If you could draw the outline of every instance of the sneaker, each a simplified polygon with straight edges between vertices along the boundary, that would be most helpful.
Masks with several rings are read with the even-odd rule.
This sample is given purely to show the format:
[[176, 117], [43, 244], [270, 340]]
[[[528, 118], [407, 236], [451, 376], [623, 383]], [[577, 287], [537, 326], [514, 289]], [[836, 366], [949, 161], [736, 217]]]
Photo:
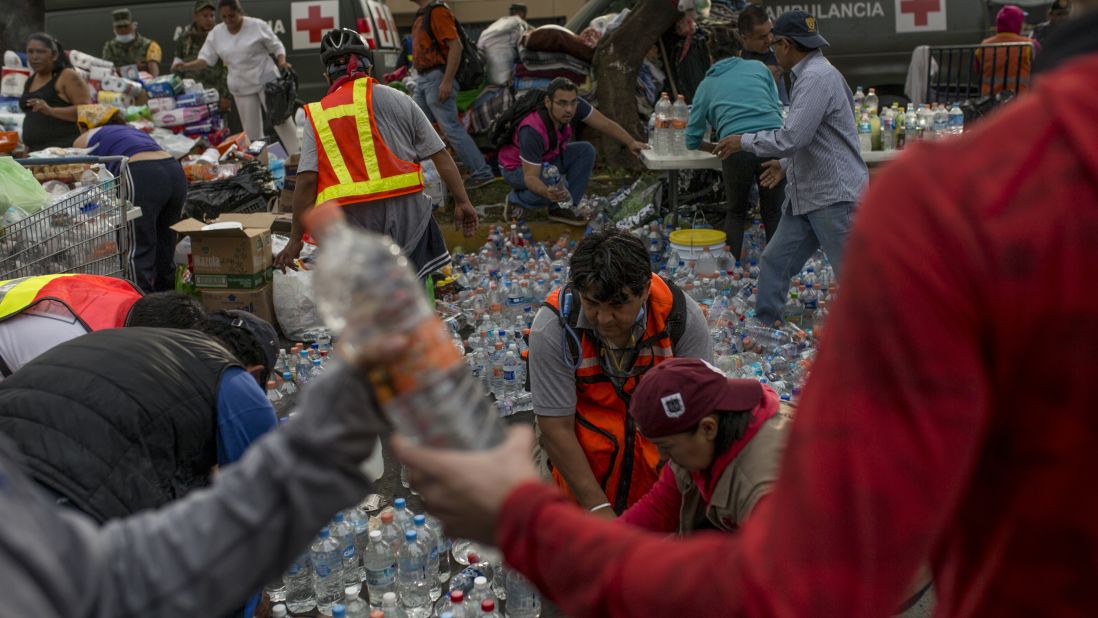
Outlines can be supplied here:
[[587, 219], [580, 216], [573, 210], [569, 208], [550, 208], [548, 215], [548, 219], [557, 222], [572, 226], [583, 226], [587, 224]]
[[477, 189], [489, 185], [495, 181], [495, 176], [489, 174], [482, 177], [471, 176], [465, 180], [465, 189], [468, 191]]
[[508, 222], [512, 220], [523, 220], [526, 216], [526, 212], [524, 207], [507, 199], [504, 206], [503, 217], [504, 222]]

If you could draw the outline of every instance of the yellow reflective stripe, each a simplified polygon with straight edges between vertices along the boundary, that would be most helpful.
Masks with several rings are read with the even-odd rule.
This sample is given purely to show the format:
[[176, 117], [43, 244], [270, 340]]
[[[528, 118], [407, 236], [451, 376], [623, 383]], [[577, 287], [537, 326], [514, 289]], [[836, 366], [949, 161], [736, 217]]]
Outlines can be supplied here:
[[320, 102], [309, 104], [309, 110], [313, 123], [317, 138], [324, 151], [329, 164], [340, 183], [348, 183], [352, 181], [350, 172], [347, 167], [330, 126], [330, 120], [354, 114], [354, 104], [340, 105], [325, 110]]
[[0, 282], [0, 319], [5, 318], [25, 308], [30, 304], [45, 285], [58, 278], [62, 277], [73, 276], [73, 274], [57, 274], [28, 277]]
[[414, 187], [422, 184], [422, 173], [418, 171], [390, 177], [347, 184], [333, 185], [318, 193], [316, 200], [317, 204], [333, 199], [348, 197], [374, 194]]
[[[368, 178], [372, 180], [381, 178], [380, 171], [375, 150], [371, 124], [372, 110], [366, 106], [365, 113], [356, 115], [356, 121], [362, 155]], [[354, 84], [353, 99], [356, 104], [367, 106], [367, 90], [371, 81], [366, 79], [359, 79]]]

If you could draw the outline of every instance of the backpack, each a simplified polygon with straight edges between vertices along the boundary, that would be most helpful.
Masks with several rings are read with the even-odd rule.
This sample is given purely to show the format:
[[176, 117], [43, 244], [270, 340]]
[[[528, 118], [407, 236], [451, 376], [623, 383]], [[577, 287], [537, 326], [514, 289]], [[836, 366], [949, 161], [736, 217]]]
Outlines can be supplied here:
[[[462, 47], [462, 52], [458, 68], [455, 77], [461, 90], [475, 90], [483, 84], [485, 77], [485, 61], [483, 56], [455, 16], [451, 12]], [[431, 27], [431, 13], [436, 8], [441, 7], [449, 11], [449, 8], [440, 2], [433, 2], [428, 5], [424, 16], [425, 28], [435, 48], [445, 57], [446, 53]]]
[[490, 135], [490, 145], [497, 150], [512, 143], [517, 127], [527, 115], [536, 110], [541, 114], [549, 136], [549, 150], [555, 149], [557, 137], [556, 132], [553, 128], [554, 124], [543, 104], [546, 91], [539, 89], [524, 90], [518, 96], [512, 105], [494, 120]]

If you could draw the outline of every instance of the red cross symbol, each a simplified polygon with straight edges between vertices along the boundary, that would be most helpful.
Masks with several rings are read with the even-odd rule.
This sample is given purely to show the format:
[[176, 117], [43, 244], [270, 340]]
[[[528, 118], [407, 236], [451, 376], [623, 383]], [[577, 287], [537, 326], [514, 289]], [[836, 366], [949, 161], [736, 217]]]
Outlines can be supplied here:
[[939, 12], [941, 9], [940, 0], [902, 0], [900, 7], [901, 13], [914, 13], [914, 26], [926, 26], [928, 23], [928, 14], [932, 12]]
[[335, 21], [333, 17], [328, 17], [322, 16], [320, 6], [314, 5], [308, 7], [308, 15], [306, 18], [296, 19], [295, 26], [298, 31], [308, 31], [310, 43], [316, 43], [320, 41], [324, 32], [334, 27]]

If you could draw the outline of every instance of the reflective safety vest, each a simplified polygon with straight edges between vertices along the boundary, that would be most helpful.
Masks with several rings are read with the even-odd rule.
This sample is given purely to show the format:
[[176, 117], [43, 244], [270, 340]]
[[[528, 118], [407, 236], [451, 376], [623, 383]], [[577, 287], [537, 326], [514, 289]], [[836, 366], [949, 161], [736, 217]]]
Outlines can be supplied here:
[[400, 159], [389, 150], [376, 125], [372, 102], [373, 87], [376, 82], [373, 78], [360, 78], [344, 84], [318, 102], [307, 105], [305, 109], [317, 140], [318, 170], [318, 185], [315, 205], [331, 201], [341, 205], [370, 201], [420, 192], [424, 185], [421, 169], [418, 164]]
[[133, 304], [143, 295], [128, 281], [112, 277], [80, 274], [59, 274], [27, 277], [0, 282], [0, 321], [6, 320], [45, 300], [57, 301], [65, 305], [84, 326], [91, 331], [122, 327]]
[[[650, 490], [659, 476], [661, 465], [657, 448], [640, 434], [627, 410], [630, 397], [642, 375], [650, 368], [673, 357], [672, 314], [684, 314], [681, 290], [674, 290], [659, 276], [653, 274], [647, 303], [645, 332], [635, 347], [637, 354], [630, 377], [619, 387], [603, 370], [600, 360], [601, 341], [588, 329], [575, 329], [581, 340], [579, 366], [575, 371], [577, 395], [575, 422], [575, 433], [589, 464], [616, 513], [620, 514]], [[563, 322], [570, 317], [560, 315], [559, 289], [549, 294], [545, 303]], [[564, 477], [554, 467], [553, 478], [561, 489], [574, 497]], [[578, 304], [574, 297], [572, 312], [578, 312]], [[676, 295], [680, 301], [676, 308]]]

